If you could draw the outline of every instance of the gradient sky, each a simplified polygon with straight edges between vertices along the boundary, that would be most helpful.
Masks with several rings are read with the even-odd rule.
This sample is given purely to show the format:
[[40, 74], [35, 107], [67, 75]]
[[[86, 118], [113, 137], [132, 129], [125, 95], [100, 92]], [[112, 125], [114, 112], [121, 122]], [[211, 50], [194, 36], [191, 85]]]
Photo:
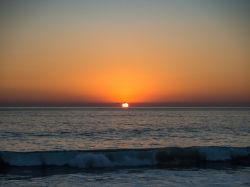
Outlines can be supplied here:
[[250, 102], [250, 1], [244, 0], [199, 1], [173, 0], [166, 1], [160, 0], [129, 0], [123, 1], [119, 0], [59, 1], [37, 1], [23, 0], [5, 1], [1, 0], [0, 6], [0, 105], [38, 104], [47, 103], [53, 104], [82, 103], [117, 103], [122, 102], [139, 103], [234, 103], [242, 105]]

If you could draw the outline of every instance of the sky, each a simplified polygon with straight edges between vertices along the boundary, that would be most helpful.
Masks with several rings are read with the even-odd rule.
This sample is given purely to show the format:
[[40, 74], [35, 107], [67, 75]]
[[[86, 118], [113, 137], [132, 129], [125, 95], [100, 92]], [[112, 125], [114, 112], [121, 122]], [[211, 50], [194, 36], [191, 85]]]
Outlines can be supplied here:
[[213, 0], [209, 1], [191, 0], [153, 0], [104, 0], [72, 1], [56, 0], [46, 1], [16, 0], [12, 1], [0, 0], [0, 106], [63, 105], [113, 104], [122, 102], [148, 104], [157, 103], [161, 105], [194, 105], [198, 104], [219, 105], [238, 105], [250, 106], [250, 15], [249, 11], [250, 1], [244, 0]]

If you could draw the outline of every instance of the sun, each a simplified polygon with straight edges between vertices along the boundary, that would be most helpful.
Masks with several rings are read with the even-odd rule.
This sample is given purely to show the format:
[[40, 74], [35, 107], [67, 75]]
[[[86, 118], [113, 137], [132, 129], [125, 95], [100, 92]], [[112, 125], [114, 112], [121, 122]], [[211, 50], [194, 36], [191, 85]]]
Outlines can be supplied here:
[[129, 104], [127, 103], [122, 103], [122, 108], [128, 108], [129, 106]]

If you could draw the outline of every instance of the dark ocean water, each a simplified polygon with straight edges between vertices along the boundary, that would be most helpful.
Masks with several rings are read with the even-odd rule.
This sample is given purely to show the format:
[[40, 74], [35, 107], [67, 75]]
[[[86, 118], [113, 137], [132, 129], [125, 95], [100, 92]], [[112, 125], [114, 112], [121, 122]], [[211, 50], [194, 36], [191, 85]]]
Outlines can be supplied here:
[[0, 185], [5, 186], [115, 186], [244, 186], [250, 186], [250, 108], [131, 108], [127, 109], [115, 108], [0, 108]]

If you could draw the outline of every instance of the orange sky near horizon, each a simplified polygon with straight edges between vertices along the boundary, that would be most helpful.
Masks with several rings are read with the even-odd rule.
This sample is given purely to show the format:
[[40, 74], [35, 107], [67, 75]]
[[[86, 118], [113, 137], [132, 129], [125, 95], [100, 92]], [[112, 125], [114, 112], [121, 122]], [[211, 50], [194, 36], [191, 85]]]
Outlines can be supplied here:
[[1, 16], [1, 23], [4, 29], [0, 31], [1, 49], [0, 60], [0, 103], [71, 103], [98, 102], [102, 103], [123, 102], [135, 103], [166, 102], [205, 102], [229, 102], [250, 103], [250, 57], [249, 53], [250, 41], [249, 32], [249, 18], [239, 14], [242, 9], [238, 10], [232, 5], [229, 12], [223, 3], [220, 10], [216, 4], [179, 3], [173, 4], [166, 4], [161, 1], [151, 4], [147, 1], [120, 3], [112, 1], [108, 3], [91, 3], [84, 0], [81, 4], [53, 3], [36, 4], [30, 7], [7, 5], [3, 6], [4, 12]]

